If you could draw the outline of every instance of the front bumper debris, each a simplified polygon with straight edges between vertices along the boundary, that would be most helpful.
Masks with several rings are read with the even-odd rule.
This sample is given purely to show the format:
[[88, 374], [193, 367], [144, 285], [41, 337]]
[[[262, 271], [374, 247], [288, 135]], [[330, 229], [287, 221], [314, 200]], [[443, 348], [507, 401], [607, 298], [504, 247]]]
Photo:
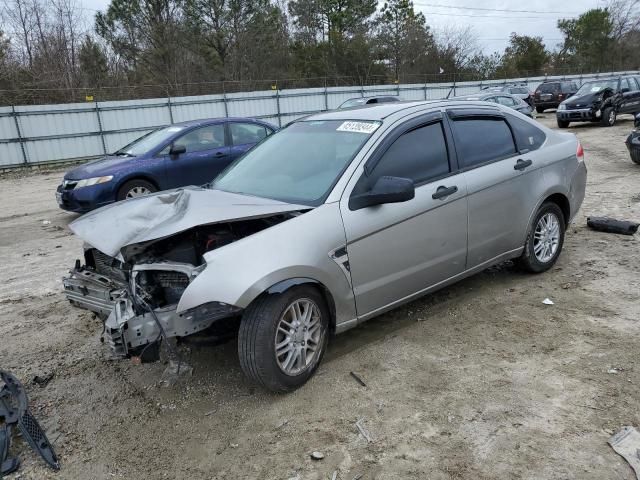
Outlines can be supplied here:
[[599, 110], [592, 108], [587, 108], [585, 109], [561, 110], [556, 111], [557, 118], [562, 121], [596, 121], [599, 117]]
[[69, 276], [63, 278], [63, 284], [66, 296], [72, 305], [89, 310], [105, 318], [111, 313], [117, 299], [125, 295], [126, 291], [126, 284], [121, 281], [113, 279], [91, 270], [81, 268], [77, 266], [71, 271]]
[[105, 325], [105, 331], [106, 339], [114, 354], [123, 357], [132, 355], [138, 349], [158, 340], [161, 334], [166, 335], [167, 338], [188, 336], [206, 329], [218, 320], [232, 316], [240, 311], [237, 307], [215, 302], [202, 305], [194, 309], [180, 313], [176, 313], [176, 305], [154, 309], [154, 314], [165, 332], [161, 332], [160, 328], [153, 315], [149, 311], [137, 315], [134, 310], [133, 304], [129, 298], [122, 298], [117, 301], [112, 312], [107, 319]]
[[[176, 312], [178, 301], [189, 281], [197, 275], [198, 268], [184, 263], [172, 262], [151, 263], [135, 265], [127, 274], [122, 270], [114, 271], [108, 276], [98, 272], [93, 268], [81, 267], [78, 261], [68, 276], [63, 278], [65, 294], [72, 305], [92, 311], [105, 320], [105, 339], [114, 354], [123, 357], [136, 355], [140, 349], [159, 340], [162, 335], [166, 338], [177, 337], [184, 337], [203, 331], [219, 320], [237, 315], [242, 310], [234, 306], [216, 302], [207, 303], [180, 313]], [[155, 276], [163, 288], [165, 304], [148, 307], [156, 299], [148, 294], [143, 301], [140, 297], [131, 298], [132, 292], [139, 290], [140, 281], [145, 281], [145, 271]], [[100, 264], [100, 271], [106, 273], [105, 266]], [[153, 309], [154, 315], [148, 309]]]

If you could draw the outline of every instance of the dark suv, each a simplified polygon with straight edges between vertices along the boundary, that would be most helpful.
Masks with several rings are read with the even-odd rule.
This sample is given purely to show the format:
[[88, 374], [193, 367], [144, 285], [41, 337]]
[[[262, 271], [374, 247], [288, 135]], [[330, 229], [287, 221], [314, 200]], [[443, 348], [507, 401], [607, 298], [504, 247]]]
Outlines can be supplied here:
[[576, 83], [572, 81], [551, 81], [541, 83], [535, 91], [534, 96], [535, 108], [538, 113], [543, 113], [544, 109], [557, 108], [561, 102], [575, 94], [578, 89], [578, 87]]
[[618, 114], [635, 114], [640, 112], [640, 77], [632, 76], [623, 76], [621, 77], [611, 77], [590, 81], [583, 84], [574, 96], [560, 104], [556, 113], [558, 126], [562, 128], [567, 128], [571, 122], [599, 122], [604, 126], [614, 126]]

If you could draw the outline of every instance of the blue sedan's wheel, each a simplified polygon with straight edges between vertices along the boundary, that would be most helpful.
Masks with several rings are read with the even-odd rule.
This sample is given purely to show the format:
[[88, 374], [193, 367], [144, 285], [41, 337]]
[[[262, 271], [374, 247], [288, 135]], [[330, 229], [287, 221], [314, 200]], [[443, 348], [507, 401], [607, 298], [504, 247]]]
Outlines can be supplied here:
[[145, 180], [139, 179], [135, 179], [128, 181], [119, 189], [117, 199], [119, 201], [127, 199], [147, 195], [156, 192], [157, 188], [151, 183]]

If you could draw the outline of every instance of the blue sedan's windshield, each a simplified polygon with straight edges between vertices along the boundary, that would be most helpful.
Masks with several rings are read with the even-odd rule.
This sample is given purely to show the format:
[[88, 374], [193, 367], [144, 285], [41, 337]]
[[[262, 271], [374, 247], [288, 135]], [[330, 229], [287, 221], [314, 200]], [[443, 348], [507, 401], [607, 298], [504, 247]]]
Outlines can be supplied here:
[[157, 147], [165, 144], [170, 138], [183, 129], [183, 127], [175, 126], [171, 126], [155, 130], [139, 138], [114, 153], [118, 155], [137, 156], [145, 154]]
[[219, 176], [211, 187], [216, 189], [308, 205], [318, 205], [332, 187], [341, 173], [380, 124], [372, 121], [331, 121], [303, 121], [295, 123], [268, 138], [251, 150]]

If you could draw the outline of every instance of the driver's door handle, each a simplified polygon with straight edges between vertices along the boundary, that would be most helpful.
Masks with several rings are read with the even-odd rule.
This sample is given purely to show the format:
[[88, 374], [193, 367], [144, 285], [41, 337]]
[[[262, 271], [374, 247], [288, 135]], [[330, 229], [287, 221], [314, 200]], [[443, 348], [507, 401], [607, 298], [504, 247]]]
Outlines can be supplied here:
[[514, 169], [517, 170], [521, 171], [527, 168], [533, 164], [532, 160], [526, 160], [518, 159], [515, 165], [514, 164]]
[[432, 196], [433, 199], [443, 199], [457, 192], [458, 191], [458, 187], [457, 186], [447, 187], [443, 186], [439, 186], [436, 191]]
[[219, 157], [226, 156], [226, 153], [225, 153], [221, 151], [220, 151], [215, 154], [215, 157]]

